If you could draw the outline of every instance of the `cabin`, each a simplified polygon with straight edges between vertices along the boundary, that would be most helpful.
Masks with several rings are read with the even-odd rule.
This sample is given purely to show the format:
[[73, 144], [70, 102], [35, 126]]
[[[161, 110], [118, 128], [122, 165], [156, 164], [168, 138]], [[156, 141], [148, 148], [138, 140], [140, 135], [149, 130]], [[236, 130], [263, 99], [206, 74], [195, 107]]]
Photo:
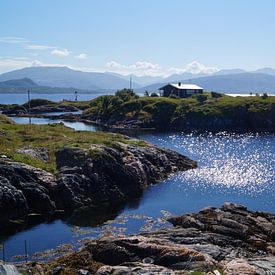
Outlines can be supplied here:
[[160, 88], [160, 95], [165, 97], [169, 97], [171, 95], [175, 95], [182, 98], [190, 96], [194, 94], [202, 94], [204, 89], [194, 84], [183, 84], [179, 82], [180, 83], [170, 83]]

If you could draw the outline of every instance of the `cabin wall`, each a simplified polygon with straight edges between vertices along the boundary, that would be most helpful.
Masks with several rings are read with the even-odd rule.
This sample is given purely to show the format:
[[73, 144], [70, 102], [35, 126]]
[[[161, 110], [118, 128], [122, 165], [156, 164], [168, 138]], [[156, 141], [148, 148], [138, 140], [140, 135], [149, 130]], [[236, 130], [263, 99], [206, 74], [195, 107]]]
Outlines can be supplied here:
[[174, 87], [170, 86], [168, 86], [162, 89], [162, 96], [167, 97], [168, 97], [172, 94], [173, 94], [182, 98], [195, 94], [202, 94], [203, 92], [203, 90], [201, 89], [178, 89]]

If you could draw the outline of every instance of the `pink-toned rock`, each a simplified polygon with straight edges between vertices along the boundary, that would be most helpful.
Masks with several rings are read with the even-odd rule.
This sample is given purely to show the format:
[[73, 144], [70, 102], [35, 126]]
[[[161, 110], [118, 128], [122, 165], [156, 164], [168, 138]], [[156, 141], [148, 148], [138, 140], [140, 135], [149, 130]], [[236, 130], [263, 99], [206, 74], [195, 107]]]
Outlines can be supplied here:
[[260, 275], [255, 266], [250, 265], [248, 262], [243, 259], [235, 259], [226, 264], [224, 272], [224, 275]]

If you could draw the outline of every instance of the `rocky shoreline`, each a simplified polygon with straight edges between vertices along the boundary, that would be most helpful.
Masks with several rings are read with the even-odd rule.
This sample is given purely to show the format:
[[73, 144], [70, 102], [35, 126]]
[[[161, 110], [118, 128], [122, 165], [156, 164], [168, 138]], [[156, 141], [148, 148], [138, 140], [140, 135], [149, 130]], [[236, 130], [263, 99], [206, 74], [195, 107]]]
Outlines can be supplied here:
[[[95, 125], [107, 130], [122, 132], [128, 131], [139, 130], [182, 131], [189, 132], [218, 132], [223, 131], [243, 133], [248, 132], [267, 132], [274, 133], [275, 125], [275, 118], [274, 97], [270, 97], [270, 99], [254, 98], [249, 97], [240, 99], [222, 96], [220, 99], [210, 98], [201, 104], [195, 100], [186, 102], [179, 99], [140, 97], [131, 95], [128, 100], [115, 96], [103, 96], [81, 105], [76, 102], [45, 103], [38, 106], [33, 106], [29, 110], [27, 104], [11, 106], [6, 105], [0, 106], [0, 110], [4, 114], [10, 116], [35, 117], [53, 119], [63, 119], [69, 121], [78, 121]], [[63, 114], [55, 115], [54, 112], [63, 112]]]
[[[140, 196], [146, 187], [164, 179], [174, 172], [195, 168], [197, 164], [188, 158], [168, 149], [159, 148], [148, 143], [146, 146], [142, 146], [117, 142], [115, 147], [109, 147], [105, 145], [91, 145], [89, 149], [75, 148], [64, 148], [56, 152], [57, 173], [53, 174], [41, 169], [11, 160], [2, 155], [0, 159], [0, 227], [8, 226], [9, 222], [25, 218], [30, 215], [37, 214], [52, 216], [59, 215], [62, 211], [67, 212], [86, 206], [98, 207], [102, 204], [107, 204], [126, 201]], [[34, 150], [28, 149], [24, 152], [30, 154]]]
[[155, 232], [151, 232], [130, 236], [108, 236], [92, 241], [88, 241], [82, 250], [67, 255], [61, 258], [45, 264], [32, 263], [32, 267], [28, 266], [23, 267], [34, 271], [41, 270], [47, 274], [96, 274], [100, 275], [115, 274], [154, 274], [158, 273], [173, 274], [190, 274], [195, 271], [200, 272], [195, 274], [254, 275], [275, 274], [275, 214], [249, 211], [246, 207], [226, 202], [221, 208], [208, 207], [197, 213], [187, 214], [167, 219], [174, 227], [165, 228]]

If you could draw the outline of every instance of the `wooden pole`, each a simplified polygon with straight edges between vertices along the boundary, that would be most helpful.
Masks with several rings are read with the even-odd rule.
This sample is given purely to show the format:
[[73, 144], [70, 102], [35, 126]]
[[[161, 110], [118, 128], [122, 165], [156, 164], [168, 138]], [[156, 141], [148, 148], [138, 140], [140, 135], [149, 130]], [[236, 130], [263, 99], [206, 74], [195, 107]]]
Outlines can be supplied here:
[[28, 259], [27, 248], [27, 242], [25, 239], [24, 243], [25, 253], [25, 261], [27, 264]]

